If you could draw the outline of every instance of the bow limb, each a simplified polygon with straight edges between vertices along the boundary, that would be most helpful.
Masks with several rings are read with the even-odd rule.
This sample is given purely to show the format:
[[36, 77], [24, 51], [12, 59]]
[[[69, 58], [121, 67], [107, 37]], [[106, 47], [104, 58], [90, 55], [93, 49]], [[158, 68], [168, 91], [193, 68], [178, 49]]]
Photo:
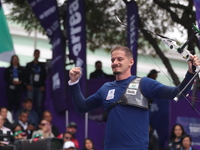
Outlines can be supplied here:
[[[158, 55], [161, 59], [166, 68], [167, 68], [168, 72], [170, 75], [173, 81], [173, 82], [176, 86], [180, 84], [179, 78], [178, 77], [174, 71], [170, 63], [168, 58], [166, 57], [165, 56], [159, 47], [157, 42], [156, 41], [153, 37], [151, 33], [150, 33], [146, 30], [141, 30], [142, 34], [143, 32], [144, 37], [153, 47]], [[139, 16], [139, 21], [138, 21], [140, 29], [141, 28], [143, 28], [143, 25]]]

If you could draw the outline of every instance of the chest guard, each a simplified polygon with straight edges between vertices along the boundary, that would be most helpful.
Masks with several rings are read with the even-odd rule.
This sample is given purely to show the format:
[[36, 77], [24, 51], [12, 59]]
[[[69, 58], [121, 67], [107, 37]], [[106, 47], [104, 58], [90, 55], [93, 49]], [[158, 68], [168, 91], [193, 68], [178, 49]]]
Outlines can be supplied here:
[[140, 82], [142, 78], [136, 77], [138, 78], [133, 79], [128, 85], [124, 93], [117, 102], [113, 103], [109, 108], [108, 111], [109, 111], [118, 104], [125, 105], [129, 105], [145, 109], [149, 109], [153, 100], [154, 99], [149, 99], [144, 96], [141, 91], [140, 86]]

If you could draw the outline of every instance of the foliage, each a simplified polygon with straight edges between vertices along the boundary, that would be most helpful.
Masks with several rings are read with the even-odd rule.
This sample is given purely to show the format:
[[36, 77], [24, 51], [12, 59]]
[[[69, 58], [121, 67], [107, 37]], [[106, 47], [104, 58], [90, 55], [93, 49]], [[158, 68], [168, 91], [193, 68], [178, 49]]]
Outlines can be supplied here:
[[38, 30], [44, 34], [44, 31], [37, 19], [33, 13], [31, 9], [28, 4], [27, 0], [4, 0], [4, 3], [7, 3], [12, 5], [11, 12], [9, 15], [9, 19], [10, 19], [15, 22], [22, 25], [26, 31], [30, 33], [34, 31], [34, 30]]
[[[126, 29], [121, 26], [117, 21], [115, 16], [115, 12], [120, 19], [125, 23], [126, 21], [126, 13], [125, 4], [129, 2], [130, 0], [85, 0], [86, 29], [87, 33], [87, 45], [90, 50], [94, 51], [102, 48], [109, 51], [113, 45], [126, 45]], [[179, 0], [181, 1], [173, 0], [134, 0], [137, 2], [139, 10], [139, 27], [147, 29], [156, 33], [169, 36], [174, 39], [175, 39], [173, 32], [174, 29], [179, 30], [183, 35], [187, 35], [187, 39], [192, 33], [192, 25], [196, 20], [194, 9], [194, 5], [192, 0]], [[39, 23], [32, 12], [26, 0], [2, 0], [6, 3], [12, 4], [13, 6], [11, 11], [10, 18], [14, 21], [21, 24], [29, 32], [30, 32], [36, 29], [44, 33], [44, 32]], [[154, 49], [156, 51], [151, 55], [157, 54], [162, 60], [176, 85], [180, 83], [178, 77], [174, 72], [172, 67], [168, 59], [164, 56], [163, 51], [159, 46], [157, 38], [155, 37], [145, 30], [140, 30], [139, 35], [140, 39], [139, 44], [143, 47]], [[62, 29], [67, 30], [65, 28], [66, 10], [66, 1], [61, 5], [59, 5], [60, 15], [62, 25]], [[199, 47], [198, 39], [196, 38], [191, 42], [189, 43], [188, 48], [194, 52], [194, 48], [195, 46]], [[168, 34], [170, 31], [171, 35]]]

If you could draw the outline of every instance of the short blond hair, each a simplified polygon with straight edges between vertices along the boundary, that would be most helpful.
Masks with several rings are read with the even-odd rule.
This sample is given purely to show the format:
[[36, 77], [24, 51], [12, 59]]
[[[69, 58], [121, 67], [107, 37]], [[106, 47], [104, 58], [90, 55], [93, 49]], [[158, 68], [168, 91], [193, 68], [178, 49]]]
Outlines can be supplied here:
[[115, 47], [111, 49], [111, 54], [116, 50], [120, 50], [124, 51], [127, 57], [129, 57], [133, 58], [133, 54], [132, 49], [131, 51], [128, 47], [124, 46], [122, 46], [118, 45], [120, 46], [115, 46]]

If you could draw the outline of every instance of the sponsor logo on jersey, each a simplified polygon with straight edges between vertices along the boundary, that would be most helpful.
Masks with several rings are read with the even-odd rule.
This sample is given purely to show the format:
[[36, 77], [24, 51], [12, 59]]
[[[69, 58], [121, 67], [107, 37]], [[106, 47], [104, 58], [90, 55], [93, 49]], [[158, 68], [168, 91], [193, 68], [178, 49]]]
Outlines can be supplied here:
[[136, 95], [137, 91], [138, 90], [127, 89], [126, 94], [135, 95]]
[[138, 89], [139, 85], [138, 83], [130, 83], [128, 88], [134, 88]]
[[113, 90], [109, 90], [107, 95], [106, 100], [109, 100], [114, 98], [115, 89], [111, 89]]

